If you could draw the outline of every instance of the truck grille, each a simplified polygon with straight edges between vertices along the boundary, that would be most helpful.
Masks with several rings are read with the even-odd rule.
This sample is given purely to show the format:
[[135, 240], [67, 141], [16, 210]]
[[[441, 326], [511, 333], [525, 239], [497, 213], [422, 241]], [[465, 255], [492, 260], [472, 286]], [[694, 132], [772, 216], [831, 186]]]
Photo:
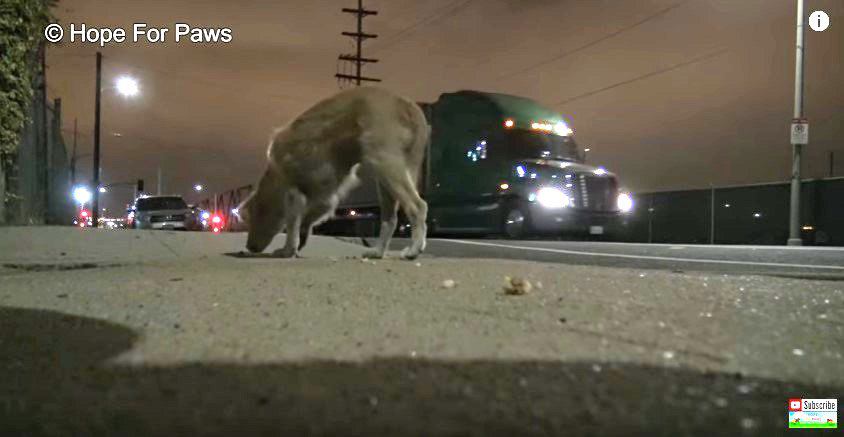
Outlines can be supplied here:
[[185, 215], [171, 215], [153, 216], [150, 218], [150, 222], [155, 223], [160, 222], [175, 221], [179, 222], [185, 220]]
[[585, 174], [578, 175], [578, 189], [575, 194], [575, 205], [580, 208], [591, 211], [615, 211], [617, 208], [617, 202], [618, 190], [616, 178], [608, 175], [604, 176]]

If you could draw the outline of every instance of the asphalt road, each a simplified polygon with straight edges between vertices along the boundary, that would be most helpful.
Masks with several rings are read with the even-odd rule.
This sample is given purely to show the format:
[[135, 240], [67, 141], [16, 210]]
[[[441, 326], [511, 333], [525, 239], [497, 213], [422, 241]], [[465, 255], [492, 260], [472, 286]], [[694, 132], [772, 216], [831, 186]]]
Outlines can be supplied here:
[[[432, 253], [409, 263], [393, 252], [384, 260], [362, 260], [364, 247], [316, 235], [297, 259], [229, 256], [244, 248], [246, 235], [34, 227], [0, 228], [0, 436], [219, 436], [248, 435], [557, 436], [561, 435], [746, 436], [790, 435], [785, 419], [788, 398], [840, 398], [844, 388], [844, 287], [837, 281], [552, 263], [491, 258], [489, 246], [432, 240]], [[519, 276], [536, 284], [528, 294], [514, 295], [504, 292], [505, 276]], [[506, 257], [538, 252], [560, 259], [562, 253], [504, 247]], [[479, 258], [449, 258], [469, 250], [482, 250]], [[284, 243], [280, 235], [269, 250]], [[588, 246], [594, 252], [611, 246]]]
[[[844, 248], [822, 247], [682, 245], [563, 241], [468, 239], [429, 239], [426, 254], [437, 257], [506, 259], [579, 265], [684, 271], [772, 275], [799, 278], [803, 277], [819, 279], [844, 280]], [[408, 244], [407, 239], [397, 239], [391, 243], [391, 249], [397, 250]], [[366, 239], [369, 244], [374, 243], [374, 239]]]

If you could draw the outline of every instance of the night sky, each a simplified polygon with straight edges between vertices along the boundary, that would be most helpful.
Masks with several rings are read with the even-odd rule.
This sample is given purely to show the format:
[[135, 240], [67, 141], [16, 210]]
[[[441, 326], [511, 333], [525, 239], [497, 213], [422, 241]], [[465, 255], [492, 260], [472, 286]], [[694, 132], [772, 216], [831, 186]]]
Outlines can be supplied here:
[[[365, 31], [381, 36], [366, 43], [364, 55], [382, 60], [364, 73], [384, 80], [383, 86], [419, 101], [433, 101], [441, 93], [467, 88], [529, 96], [559, 111], [574, 129], [580, 147], [590, 147], [589, 160], [619, 174], [623, 186], [636, 192], [787, 180], [790, 174], [791, 156], [788, 129], [793, 110], [796, 0], [365, 0], [365, 6], [380, 13], [365, 20]], [[145, 178], [148, 191], [155, 188], [156, 168], [162, 166], [165, 192], [185, 194], [189, 202], [198, 200], [191, 187], [200, 182], [210, 191], [221, 191], [256, 181], [262, 168], [271, 131], [311, 105], [337, 91], [337, 54], [353, 51], [352, 40], [339, 32], [355, 30], [354, 16], [339, 12], [342, 7], [356, 7], [356, 0], [180, 0], [61, 0], [55, 12], [60, 22], [126, 28], [137, 22], [171, 29], [169, 44], [114, 44], [103, 47], [103, 182], [108, 183]], [[831, 17], [831, 27], [820, 34], [806, 27], [805, 112], [812, 125], [803, 170], [807, 177], [823, 177], [828, 170], [827, 152], [837, 150], [837, 174], [844, 174], [844, 0], [806, 0], [807, 14], [822, 9]], [[50, 45], [47, 57], [50, 96], [63, 98], [65, 142], [72, 145], [74, 118], [79, 120], [79, 154], [91, 153], [93, 139], [95, 56], [98, 46], [78, 43]], [[178, 21], [196, 26], [232, 28], [233, 43], [204, 45], [172, 42], [172, 29]], [[129, 101], [110, 89], [120, 74], [131, 74], [141, 82], [141, 97]], [[109, 212], [122, 209], [132, 196], [129, 189], [106, 194], [102, 199]], [[79, 178], [90, 178], [91, 158], [80, 159]]]

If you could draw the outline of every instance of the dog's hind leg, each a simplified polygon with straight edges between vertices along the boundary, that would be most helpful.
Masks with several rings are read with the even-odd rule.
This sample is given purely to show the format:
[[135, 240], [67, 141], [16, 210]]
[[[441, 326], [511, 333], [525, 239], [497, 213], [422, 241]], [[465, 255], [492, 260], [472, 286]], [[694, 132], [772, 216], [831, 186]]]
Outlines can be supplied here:
[[[426, 246], [426, 238], [427, 228], [426, 221], [428, 208], [426, 203], [419, 195], [414, 181], [406, 166], [395, 163], [376, 164], [377, 174], [389, 192], [401, 207], [410, 222], [412, 230], [412, 243], [402, 251], [402, 257], [406, 259], [414, 259], [423, 252]], [[382, 241], [385, 234], [382, 232]], [[386, 245], [383, 241], [378, 243]]]
[[275, 251], [272, 255], [284, 258], [296, 257], [300, 244], [300, 230], [307, 205], [307, 199], [302, 193], [294, 189], [292, 189], [285, 194], [285, 225], [286, 239], [285, 246], [281, 249]]
[[398, 220], [397, 215], [397, 211], [399, 204], [389, 189], [388, 190], [380, 181], [377, 186], [380, 206], [381, 223], [379, 239], [375, 249], [366, 253], [363, 257], [382, 259], [388, 247], [397, 226]]
[[412, 232], [412, 244], [402, 250], [402, 257], [406, 259], [414, 259], [425, 250], [426, 246], [427, 226], [426, 222], [427, 218], [428, 206], [426, 202], [422, 199], [418, 192], [412, 176], [409, 171], [405, 171], [405, 192], [407, 196], [404, 200], [400, 198], [399, 202], [404, 205], [413, 205], [403, 208], [411, 224]]

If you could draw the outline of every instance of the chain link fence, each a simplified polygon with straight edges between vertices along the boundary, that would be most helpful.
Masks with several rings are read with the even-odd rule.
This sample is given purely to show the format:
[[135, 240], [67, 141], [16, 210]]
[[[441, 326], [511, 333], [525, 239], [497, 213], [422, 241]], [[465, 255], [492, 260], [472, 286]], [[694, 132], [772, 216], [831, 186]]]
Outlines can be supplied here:
[[18, 148], [13, 152], [0, 155], [1, 170], [0, 175], [0, 223], [15, 225], [70, 225], [75, 211], [71, 196], [69, 159], [62, 133], [61, 108], [61, 100], [57, 99], [51, 103], [47, 102], [42, 90], [36, 90], [29, 112], [30, 117], [22, 133]]
[[[632, 242], [642, 242], [676, 244], [740, 244], [783, 245], [788, 238], [790, 186], [788, 182], [692, 190], [642, 193], [635, 195], [635, 210], [629, 218], [625, 239]], [[804, 244], [813, 245], [844, 245], [844, 177], [803, 181], [801, 201], [801, 227]]]

